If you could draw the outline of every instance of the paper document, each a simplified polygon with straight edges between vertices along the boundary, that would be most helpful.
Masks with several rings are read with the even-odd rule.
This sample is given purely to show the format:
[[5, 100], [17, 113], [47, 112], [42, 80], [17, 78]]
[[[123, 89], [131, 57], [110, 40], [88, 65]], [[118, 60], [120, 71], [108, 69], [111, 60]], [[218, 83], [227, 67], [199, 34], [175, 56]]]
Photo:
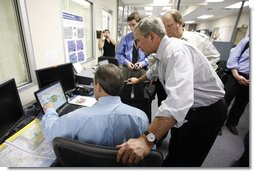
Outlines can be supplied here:
[[79, 95], [77, 96], [68, 103], [73, 104], [84, 106], [89, 107], [90, 107], [94, 105], [97, 101], [94, 97], [82, 96]]
[[39, 120], [35, 119], [30, 123], [16, 133], [5, 141], [4, 143], [0, 145], [0, 167], [48, 167], [54, 162], [56, 158], [53, 150], [51, 142], [48, 142], [44, 137], [42, 133], [41, 124]]

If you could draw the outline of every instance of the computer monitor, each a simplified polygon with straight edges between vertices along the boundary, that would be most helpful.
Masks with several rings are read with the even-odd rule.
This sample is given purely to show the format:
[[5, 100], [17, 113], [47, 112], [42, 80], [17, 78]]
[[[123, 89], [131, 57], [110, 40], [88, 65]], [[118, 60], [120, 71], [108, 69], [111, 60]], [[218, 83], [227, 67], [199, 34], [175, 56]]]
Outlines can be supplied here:
[[0, 84], [0, 143], [3, 141], [8, 134], [16, 125], [24, 115], [24, 113], [21, 101], [18, 92], [16, 84], [14, 79], [11, 79], [5, 82], [1, 83]]
[[98, 62], [99, 66], [101, 64], [106, 64], [111, 63], [117, 66], [118, 68], [119, 66], [118, 58], [117, 60], [115, 57], [101, 56], [99, 57], [98, 58]]
[[75, 79], [73, 67], [72, 63], [67, 63], [61, 65], [53, 66], [45, 68], [39, 69], [35, 71], [38, 83], [38, 85], [40, 89], [45, 86], [46, 86], [51, 83], [59, 80], [61, 82], [64, 92], [66, 92], [75, 88]]

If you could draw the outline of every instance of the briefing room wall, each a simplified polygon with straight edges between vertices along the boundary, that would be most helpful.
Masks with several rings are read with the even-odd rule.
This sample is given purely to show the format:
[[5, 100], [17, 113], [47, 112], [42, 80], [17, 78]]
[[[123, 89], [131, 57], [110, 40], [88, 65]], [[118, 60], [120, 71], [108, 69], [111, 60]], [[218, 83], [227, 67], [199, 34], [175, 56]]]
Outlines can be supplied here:
[[[34, 69], [37, 69], [59, 64], [65, 63], [64, 48], [64, 43], [62, 29], [62, 11], [61, 0], [26, 0], [25, 3], [27, 14], [27, 19], [28, 19], [33, 51], [33, 57], [28, 57], [34, 59]], [[102, 21], [102, 12], [98, 12], [105, 8], [112, 10], [113, 20], [113, 31], [111, 35], [115, 38], [116, 33], [116, 29], [117, 1], [113, 0], [106, 2], [102, 0], [90, 0], [93, 4], [93, 30], [94, 36], [96, 28], [100, 28]], [[35, 100], [33, 93], [38, 89], [36, 84], [21, 90], [20, 95], [23, 106]], [[98, 40], [93, 41], [94, 53], [95, 59], [89, 61], [82, 64], [85, 67], [89, 68], [96, 64], [97, 64], [97, 58], [99, 54], [98, 45]]]
[[[205, 29], [209, 29], [207, 30], [213, 31], [213, 29], [217, 27], [221, 28], [226, 27], [230, 27], [232, 28], [228, 33], [230, 36], [231, 37], [235, 23], [236, 19], [237, 19], [237, 15], [232, 15], [234, 16], [230, 16], [216, 20], [211, 21], [207, 22], [202, 22], [204, 23], [197, 24], [196, 30]], [[242, 26], [243, 24], [247, 24], [249, 27], [249, 13], [242, 13], [242, 14], [239, 20], [238, 27]]]
[[36, 69], [50, 66], [60, 64], [65, 62], [64, 55], [63, 37], [62, 30], [62, 23], [60, 0], [42, 0], [44, 1], [38, 0], [26, 0], [26, 5], [31, 35], [32, 42], [35, 61], [36, 65]]
[[[32, 69], [37, 69], [54, 65], [61, 64], [65, 62], [64, 57], [64, 52], [62, 31], [61, 16], [60, 0], [25, 0], [25, 7], [27, 15], [27, 19], [29, 24], [29, 27], [33, 56], [29, 56], [30, 61], [34, 61]], [[34, 94], [33, 93], [38, 90], [37, 82], [33, 80], [33, 83], [21, 90], [19, 90], [20, 97], [23, 105], [25, 105], [35, 100]], [[31, 71], [32, 74], [35, 71]]]

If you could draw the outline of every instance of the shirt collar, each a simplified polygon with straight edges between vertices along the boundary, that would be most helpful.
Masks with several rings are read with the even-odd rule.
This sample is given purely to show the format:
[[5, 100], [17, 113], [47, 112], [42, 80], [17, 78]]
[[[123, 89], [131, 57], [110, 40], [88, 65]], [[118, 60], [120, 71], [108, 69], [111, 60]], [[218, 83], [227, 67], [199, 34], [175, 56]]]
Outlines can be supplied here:
[[161, 41], [156, 54], [156, 57], [159, 61], [161, 58], [161, 56], [165, 50], [166, 46], [169, 44], [170, 40], [168, 36], [166, 34]]
[[119, 96], [104, 96], [99, 98], [97, 103], [104, 104], [116, 104], [114, 103], [118, 104], [116, 103], [121, 103], [121, 100]]
[[185, 33], [187, 32], [183, 31], [182, 36], [180, 39], [187, 41], [189, 40], [186, 38], [186, 34]]

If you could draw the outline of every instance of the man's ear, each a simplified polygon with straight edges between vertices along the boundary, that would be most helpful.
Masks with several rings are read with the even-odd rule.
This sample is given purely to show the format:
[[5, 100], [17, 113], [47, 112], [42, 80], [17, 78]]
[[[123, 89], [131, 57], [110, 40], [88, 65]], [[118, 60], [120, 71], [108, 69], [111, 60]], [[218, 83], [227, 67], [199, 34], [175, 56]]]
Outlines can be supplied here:
[[102, 87], [98, 82], [96, 85], [97, 90], [100, 92], [104, 89]]
[[150, 34], [149, 36], [148, 34], [148, 40], [151, 40], [152, 39]]
[[154, 38], [154, 33], [152, 32], [148, 34], [150, 35], [148, 36], [149, 40], [153, 40]]
[[177, 27], [180, 27], [181, 24], [183, 27], [184, 22], [182, 20], [178, 22], [177, 23]]
[[100, 91], [101, 87], [99, 83], [96, 83], [95, 85], [95, 89], [99, 91]]

